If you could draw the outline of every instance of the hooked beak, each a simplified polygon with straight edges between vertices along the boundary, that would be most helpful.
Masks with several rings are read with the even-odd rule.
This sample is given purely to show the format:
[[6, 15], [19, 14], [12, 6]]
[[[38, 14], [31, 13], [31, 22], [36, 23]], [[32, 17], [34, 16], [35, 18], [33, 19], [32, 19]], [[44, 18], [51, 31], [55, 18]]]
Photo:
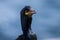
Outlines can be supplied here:
[[36, 11], [35, 10], [31, 10], [31, 14], [36, 14]]

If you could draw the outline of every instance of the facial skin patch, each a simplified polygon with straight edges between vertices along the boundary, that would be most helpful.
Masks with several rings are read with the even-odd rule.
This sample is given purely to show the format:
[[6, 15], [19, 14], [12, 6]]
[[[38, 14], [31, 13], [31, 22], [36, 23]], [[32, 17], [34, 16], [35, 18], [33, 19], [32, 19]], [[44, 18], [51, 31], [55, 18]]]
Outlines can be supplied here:
[[25, 15], [28, 15], [29, 13], [30, 12], [26, 12]]

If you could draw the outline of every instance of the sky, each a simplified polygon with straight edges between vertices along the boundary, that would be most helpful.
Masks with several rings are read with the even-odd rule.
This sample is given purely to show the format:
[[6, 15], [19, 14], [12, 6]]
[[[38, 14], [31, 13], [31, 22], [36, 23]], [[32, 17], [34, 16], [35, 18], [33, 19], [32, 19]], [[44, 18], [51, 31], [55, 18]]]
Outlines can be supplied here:
[[32, 31], [36, 33], [37, 35], [38, 40], [46, 38], [60, 38], [60, 30], [59, 32], [60, 28], [60, 0], [0, 0], [0, 40], [15, 40], [18, 36], [22, 34], [21, 26], [20, 19], [20, 11], [24, 6], [28, 5], [32, 7], [32, 8], [36, 10], [36, 14], [35, 14], [32, 16], [33, 18], [32, 23], [31, 27], [32, 25]]

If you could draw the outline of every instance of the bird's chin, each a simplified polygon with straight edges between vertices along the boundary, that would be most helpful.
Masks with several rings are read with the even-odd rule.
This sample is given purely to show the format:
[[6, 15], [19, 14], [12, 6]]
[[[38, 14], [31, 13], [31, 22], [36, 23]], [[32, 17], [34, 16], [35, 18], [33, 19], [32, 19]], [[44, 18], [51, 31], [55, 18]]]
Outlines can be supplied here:
[[32, 16], [33, 15], [29, 15], [28, 18], [31, 18]]

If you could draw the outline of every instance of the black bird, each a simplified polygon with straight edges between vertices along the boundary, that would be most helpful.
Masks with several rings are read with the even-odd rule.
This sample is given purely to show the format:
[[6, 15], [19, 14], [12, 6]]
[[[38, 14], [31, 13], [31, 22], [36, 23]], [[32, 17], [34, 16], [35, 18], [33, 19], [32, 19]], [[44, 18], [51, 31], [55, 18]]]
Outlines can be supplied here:
[[29, 30], [31, 30], [32, 17], [32, 15], [36, 13], [35, 10], [31, 10], [33, 9], [29, 6], [25, 6], [21, 11], [20, 13], [21, 17], [21, 25], [23, 33], [24, 39], [27, 40], [29, 37], [28, 33], [29, 35]]

